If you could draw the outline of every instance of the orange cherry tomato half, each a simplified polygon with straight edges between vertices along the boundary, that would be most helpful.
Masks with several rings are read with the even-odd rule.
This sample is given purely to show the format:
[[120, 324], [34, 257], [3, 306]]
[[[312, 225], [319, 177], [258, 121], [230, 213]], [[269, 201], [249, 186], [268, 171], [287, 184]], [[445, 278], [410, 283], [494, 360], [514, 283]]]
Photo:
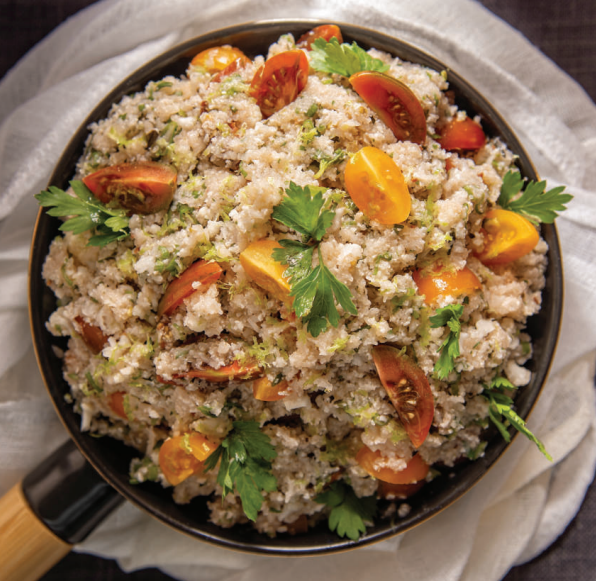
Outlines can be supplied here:
[[170, 484], [177, 485], [202, 468], [203, 463], [192, 454], [187, 447], [189, 442], [185, 442], [185, 435], [180, 435], [167, 439], [162, 445], [159, 452], [159, 465], [162, 472]]
[[432, 304], [440, 297], [450, 296], [455, 297], [463, 295], [468, 295], [476, 290], [480, 290], [482, 286], [479, 279], [468, 267], [465, 267], [459, 271], [439, 270], [432, 271], [428, 274], [424, 274], [419, 270], [414, 271], [412, 275], [415, 282], [418, 288], [418, 294], [425, 296], [424, 300], [426, 304]]
[[390, 499], [406, 499], [418, 492], [425, 484], [425, 480], [420, 480], [420, 481], [408, 484], [394, 484], [383, 481], [379, 481], [378, 494], [381, 498]]
[[176, 189], [177, 171], [171, 166], [154, 162], [135, 162], [118, 164], [101, 169], [83, 178], [83, 182], [100, 201], [105, 204], [112, 203], [119, 207], [138, 214], [150, 214], [166, 209], [170, 204]]
[[403, 174], [391, 157], [377, 148], [368, 146], [359, 150], [347, 163], [344, 174], [345, 186], [352, 200], [361, 211], [369, 218], [384, 224], [397, 224], [406, 220], [410, 213], [411, 207], [411, 197]]
[[424, 111], [418, 99], [408, 86], [400, 81], [380, 72], [372, 71], [362, 71], [350, 76], [349, 81], [354, 89], [373, 111], [377, 113], [381, 119], [391, 130], [398, 141], [410, 141], [422, 145], [426, 139], [426, 119]]
[[248, 59], [240, 49], [227, 45], [217, 47], [213, 47], [200, 52], [191, 60], [191, 65], [203, 67], [210, 73], [216, 73], [223, 70], [236, 60], [242, 58]]
[[455, 119], [447, 123], [440, 131], [439, 143], [446, 151], [459, 150], [474, 150], [478, 149], [484, 145], [486, 141], [486, 137], [480, 125], [471, 118], [467, 117], [461, 120]]
[[245, 250], [240, 253], [240, 262], [250, 280], [251, 279], [259, 286], [276, 298], [287, 303], [291, 300], [290, 294], [291, 288], [289, 283], [284, 274], [287, 266], [275, 261], [272, 256], [274, 250], [278, 248], [282, 248], [278, 242], [268, 239], [261, 239], [250, 244]]
[[535, 227], [524, 217], [514, 212], [501, 209], [493, 209], [486, 213], [483, 222], [483, 228], [485, 236], [485, 243], [481, 252], [477, 254], [477, 258], [485, 265], [495, 265], [509, 263], [531, 252], [539, 241], [539, 234]]
[[76, 316], [75, 321], [79, 324], [81, 332], [81, 336], [86, 345], [87, 345], [95, 355], [99, 354], [107, 343], [108, 338], [99, 327], [86, 322], [81, 316]]
[[128, 418], [125, 409], [124, 404], [124, 400], [125, 392], [119, 392], [108, 394], [107, 401], [108, 405], [113, 412], [118, 416], [125, 420], [129, 419]]
[[290, 50], [278, 54], [270, 58], [257, 71], [250, 85], [249, 94], [256, 99], [264, 118], [267, 118], [295, 100], [299, 93], [303, 90], [307, 83], [309, 67], [308, 60], [303, 50]]
[[173, 379], [186, 378], [194, 378], [203, 379], [211, 382], [220, 383], [232, 381], [241, 381], [253, 379], [260, 376], [263, 372], [256, 362], [249, 362], [242, 364], [235, 360], [232, 364], [215, 369], [207, 366], [198, 369], [194, 369], [181, 374], [174, 374]]
[[288, 386], [288, 382], [284, 379], [275, 385], [265, 376], [264, 376], [253, 381], [253, 395], [255, 399], [262, 401], [277, 401], [282, 399], [286, 396], [279, 393], [286, 390]]
[[[157, 314], [159, 316], [172, 314], [178, 306], [182, 303], [184, 299], [196, 292], [202, 292], [206, 291], [208, 287], [219, 279], [223, 271], [218, 263], [200, 260], [194, 263], [177, 278], [170, 282], [158, 306]], [[201, 283], [197, 288], [193, 287], [194, 283]]]
[[299, 48], [310, 50], [313, 43], [319, 38], [321, 38], [328, 42], [335, 37], [341, 45], [343, 38], [339, 27], [336, 25], [327, 24], [329, 25], [320, 25], [311, 30], [300, 37], [296, 45]]
[[397, 472], [387, 467], [378, 467], [376, 462], [383, 458], [382, 454], [378, 451], [373, 451], [366, 446], [363, 446], [356, 455], [356, 460], [361, 467], [372, 476], [379, 480], [393, 484], [409, 484], [423, 480], [429, 472], [429, 466], [422, 459], [419, 454], [414, 455], [407, 464], [404, 470]]
[[225, 78], [229, 76], [250, 64], [251, 62], [249, 58], [243, 55], [233, 61], [227, 66], [222, 70], [215, 75], [212, 80], [215, 82], [219, 82]]
[[408, 357], [400, 353], [397, 348], [382, 344], [374, 347], [372, 351], [373, 359], [380, 379], [414, 447], [418, 448], [425, 441], [434, 417], [434, 398], [425, 373]]

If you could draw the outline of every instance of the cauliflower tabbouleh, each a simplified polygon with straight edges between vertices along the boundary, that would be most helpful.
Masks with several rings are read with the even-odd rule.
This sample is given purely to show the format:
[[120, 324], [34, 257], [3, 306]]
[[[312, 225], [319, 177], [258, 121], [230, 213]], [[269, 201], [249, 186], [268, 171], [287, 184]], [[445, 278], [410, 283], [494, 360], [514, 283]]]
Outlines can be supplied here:
[[[85, 150], [72, 187], [105, 212], [103, 226], [71, 227], [53, 242], [42, 273], [60, 301], [47, 326], [55, 336], [69, 336], [63, 371], [84, 431], [115, 437], [138, 449], [142, 456], [131, 464], [131, 479], [173, 486], [173, 499], [180, 504], [210, 494], [211, 521], [225, 527], [250, 520], [265, 534], [301, 531], [324, 518], [348, 494], [368, 504], [375, 495], [398, 499], [392, 517], [408, 514], [402, 499], [437, 474], [432, 465], [452, 466], [459, 459], [480, 457], [492, 399], [529, 382], [531, 373], [522, 365], [532, 356], [529, 338], [523, 331], [526, 318], [540, 310], [547, 246], [538, 236], [520, 254], [500, 260], [498, 206], [505, 175], [514, 168], [514, 156], [499, 138], [490, 138], [450, 100], [446, 75], [372, 49], [367, 52], [324, 37], [313, 44], [285, 35], [269, 48], [270, 78], [262, 55], [250, 60], [235, 49], [222, 47], [195, 58], [182, 78], [168, 76], [114, 105], [106, 119], [92, 125]], [[333, 51], [356, 55], [364, 72], [332, 70]], [[376, 103], [358, 83], [358, 74], [379, 93], [386, 82], [390, 104]], [[365, 525], [374, 513], [374, 507], [359, 514]], [[337, 531], [356, 539], [365, 529], [358, 530]]]

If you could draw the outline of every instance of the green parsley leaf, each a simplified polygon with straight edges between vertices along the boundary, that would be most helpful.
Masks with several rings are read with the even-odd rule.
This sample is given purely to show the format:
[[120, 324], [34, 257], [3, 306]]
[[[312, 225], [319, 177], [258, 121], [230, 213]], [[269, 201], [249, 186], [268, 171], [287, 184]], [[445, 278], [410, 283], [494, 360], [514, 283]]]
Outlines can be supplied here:
[[333, 220], [335, 213], [328, 210], [321, 211], [324, 204], [322, 193], [327, 189], [313, 186], [301, 187], [290, 181], [289, 187], [285, 190], [286, 195], [281, 203], [273, 208], [272, 217], [289, 227], [299, 232], [308, 239], [321, 240]]
[[311, 67], [318, 71], [333, 74], [333, 73], [348, 77], [360, 71], [375, 71], [384, 72], [390, 68], [380, 60], [372, 57], [354, 42], [351, 45], [346, 43], [340, 44], [336, 38], [333, 38], [328, 42], [321, 38], [315, 41], [311, 47], [310, 58], [310, 63]]
[[448, 376], [450, 372], [454, 370], [454, 360], [460, 355], [459, 344], [459, 340], [461, 329], [460, 317], [463, 313], [463, 305], [449, 305], [449, 306], [437, 309], [436, 314], [430, 317], [431, 328], [435, 328], [447, 326], [449, 330], [448, 335], [439, 349], [441, 354], [434, 367], [434, 371], [441, 380], [445, 380]]
[[298, 241], [283, 239], [278, 242], [283, 248], [274, 249], [273, 254], [273, 258], [278, 262], [289, 266], [285, 271], [284, 276], [289, 279], [290, 284], [298, 282], [309, 274], [311, 270], [312, 260], [313, 254], [315, 247]]
[[535, 443], [540, 451], [549, 461], [553, 461], [551, 455], [547, 452], [543, 443], [526, 427], [526, 423], [512, 408], [514, 401], [503, 391], [507, 390], [518, 389], [506, 379], [501, 377], [496, 377], [491, 382], [490, 386], [485, 388], [482, 394], [489, 402], [489, 417], [495, 425], [506, 442], [510, 442], [511, 438], [507, 428], [506, 422], [517, 430], [522, 433], [531, 441]]
[[222, 496], [224, 497], [235, 489], [239, 494], [244, 512], [250, 520], [255, 521], [263, 502], [262, 491], [272, 492], [276, 490], [277, 482], [271, 471], [271, 462], [277, 455], [275, 448], [271, 445], [269, 437], [260, 430], [258, 422], [254, 421], [234, 421], [232, 430], [215, 451], [207, 459], [204, 465], [206, 471], [213, 469], [220, 462], [217, 481], [223, 489]]
[[35, 196], [41, 206], [49, 208], [48, 215], [55, 217], [70, 217], [60, 227], [60, 231], [71, 231], [76, 235], [91, 230], [95, 230], [95, 235], [91, 237], [88, 243], [89, 246], [104, 246], [108, 243], [126, 238], [130, 235], [129, 220], [125, 210], [117, 208], [110, 208], [99, 201], [85, 185], [82, 181], [76, 180], [69, 182], [76, 196], [72, 196], [66, 192], [54, 186], [50, 186], [48, 190], [41, 192]]
[[347, 537], [354, 541], [358, 540], [366, 531], [366, 522], [372, 522], [376, 513], [376, 496], [371, 496], [362, 498], [358, 498], [351, 487], [342, 481], [335, 481], [328, 490], [318, 495], [315, 500], [330, 507], [331, 511], [328, 520], [328, 524], [331, 531], [335, 531], [341, 537]]
[[566, 186], [559, 186], [545, 192], [546, 181], [535, 182], [529, 181], [522, 193], [524, 181], [519, 172], [508, 171], [503, 180], [500, 196], [497, 202], [502, 208], [520, 214], [536, 225], [540, 223], [553, 223], [559, 212], [566, 209], [565, 205], [574, 197], [569, 194], [562, 194]]

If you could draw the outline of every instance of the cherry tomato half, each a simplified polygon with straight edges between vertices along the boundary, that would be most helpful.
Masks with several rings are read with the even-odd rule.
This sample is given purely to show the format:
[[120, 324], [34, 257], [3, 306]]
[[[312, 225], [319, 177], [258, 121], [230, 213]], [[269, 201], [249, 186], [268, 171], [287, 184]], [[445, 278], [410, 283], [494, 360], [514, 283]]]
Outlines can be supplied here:
[[176, 187], [177, 171], [171, 166], [154, 162], [139, 162], [135, 163], [124, 163], [111, 166], [101, 169], [83, 178], [83, 182], [95, 196], [104, 204], [113, 203], [119, 207], [138, 214], [150, 214], [166, 209], [171, 203]]
[[425, 484], [425, 480], [420, 480], [420, 481], [407, 484], [394, 484], [383, 481], [379, 481], [378, 494], [381, 498], [392, 500], [393, 499], [406, 499], [418, 492]]
[[255, 399], [262, 401], [277, 401], [283, 399], [285, 395], [280, 394], [288, 388], [288, 383], [285, 379], [275, 385], [265, 376], [264, 376], [253, 381], [253, 395]]
[[81, 336], [86, 345], [87, 345], [95, 355], [99, 354], [107, 343], [108, 338], [99, 327], [86, 322], [81, 316], [76, 316], [75, 321], [79, 324], [80, 328]]
[[341, 45], [343, 38], [340, 29], [337, 25], [329, 25], [320, 25], [311, 30], [300, 37], [296, 45], [299, 48], [310, 50], [313, 43], [319, 38], [321, 38], [328, 42], [335, 37]]
[[410, 141], [422, 145], [426, 139], [426, 119], [424, 111], [418, 99], [408, 86], [400, 81], [380, 72], [372, 71], [361, 71], [351, 76], [349, 80], [353, 88], [360, 96], [391, 130], [399, 141]]
[[307, 58], [303, 50], [290, 50], [278, 54], [270, 58], [257, 71], [250, 85], [249, 94], [256, 99], [264, 118], [267, 118], [295, 100], [299, 93], [303, 90], [307, 83], [309, 67]]
[[468, 267], [465, 267], [458, 271], [441, 270], [441, 269], [425, 274], [418, 270], [413, 272], [412, 276], [417, 286], [419, 295], [424, 295], [424, 300], [426, 304], [432, 304], [440, 297], [448, 296], [455, 297], [463, 295], [468, 295], [476, 290], [480, 290], [482, 286], [478, 278]]
[[284, 276], [286, 266], [274, 260], [272, 256], [273, 251], [277, 248], [282, 248], [278, 242], [268, 239], [261, 239], [250, 244], [245, 250], [240, 253], [240, 262], [248, 277], [253, 280], [256, 284], [278, 299], [287, 302], [291, 301], [290, 293], [291, 289], [289, 282]]
[[253, 379], [260, 376], [263, 372], [256, 362], [250, 362], [243, 364], [235, 360], [232, 364], [215, 369], [207, 366], [198, 369], [194, 369], [184, 373], [172, 375], [174, 379], [188, 378], [191, 379], [195, 378], [202, 379], [216, 383], [220, 383], [232, 381], [241, 381]]
[[[182, 303], [184, 299], [196, 292], [205, 292], [209, 286], [217, 281], [223, 272], [218, 263], [200, 260], [194, 263], [177, 278], [170, 282], [158, 306], [157, 314], [159, 316], [172, 314], [177, 307]], [[195, 283], [201, 283], [196, 289], [193, 285]]]
[[250, 64], [251, 62], [249, 58], [243, 55], [233, 61], [222, 70], [215, 75], [212, 80], [215, 82], [219, 82], [225, 78], [229, 76]]
[[159, 452], [159, 465], [165, 477], [169, 483], [175, 486], [202, 468], [203, 462], [219, 445], [198, 433], [193, 433], [177, 436], [167, 439], [162, 445]]
[[368, 146], [359, 150], [356, 154], [352, 156], [345, 169], [344, 178], [346, 189], [356, 206], [369, 218], [384, 224], [399, 224], [408, 218], [411, 208], [411, 197], [403, 174], [392, 158], [378, 148]]
[[459, 150], [474, 150], [478, 149], [484, 145], [486, 141], [486, 137], [480, 125], [470, 118], [467, 117], [461, 120], [455, 119], [447, 123], [440, 131], [440, 136], [439, 143], [446, 151]]
[[483, 221], [483, 228], [485, 236], [485, 243], [481, 252], [477, 254], [477, 258], [485, 265], [495, 265], [509, 263], [531, 252], [539, 240], [539, 234], [535, 227], [524, 217], [514, 212], [497, 208], [487, 212]]
[[402, 355], [397, 348], [387, 345], [376, 345], [371, 352], [380, 379], [414, 447], [417, 448], [422, 445], [427, 436], [434, 417], [434, 399], [426, 375], [409, 357]]
[[124, 400], [125, 392], [118, 391], [120, 392], [115, 392], [108, 395], [107, 400], [108, 405], [113, 412], [122, 419], [127, 420], [128, 418], [125, 409], [124, 404]]
[[377, 467], [377, 461], [383, 458], [382, 454], [378, 451], [373, 451], [366, 446], [363, 446], [356, 455], [356, 460], [361, 467], [367, 472], [379, 480], [393, 484], [410, 484], [424, 480], [429, 470], [429, 466], [422, 459], [419, 454], [414, 455], [407, 464], [404, 470], [397, 472], [387, 467]]
[[191, 65], [203, 67], [210, 73], [216, 73], [223, 70], [236, 60], [242, 58], [248, 59], [240, 49], [227, 45], [217, 47], [213, 47], [205, 50], [197, 54], [191, 61]]

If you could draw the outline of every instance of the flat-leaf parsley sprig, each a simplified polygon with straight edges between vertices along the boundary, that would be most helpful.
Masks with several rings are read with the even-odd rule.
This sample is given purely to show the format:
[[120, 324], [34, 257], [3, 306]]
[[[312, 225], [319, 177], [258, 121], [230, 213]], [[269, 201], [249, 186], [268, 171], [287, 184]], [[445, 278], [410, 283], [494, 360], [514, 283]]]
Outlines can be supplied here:
[[63, 231], [71, 231], [76, 235], [93, 229], [97, 233], [90, 238], [88, 245], [103, 247], [111, 242], [123, 239], [130, 235], [129, 220], [125, 210], [117, 208], [109, 208], [97, 199], [82, 181], [74, 180], [70, 182], [75, 197], [55, 186], [50, 186], [48, 190], [41, 192], [35, 196], [41, 206], [50, 208], [48, 214], [54, 217], [70, 217], [59, 228]]
[[352, 488], [341, 480], [332, 483], [328, 490], [320, 494], [315, 498], [316, 502], [327, 505], [331, 510], [328, 520], [329, 529], [336, 532], [341, 537], [347, 537], [354, 541], [358, 540], [366, 531], [366, 523], [372, 523], [376, 513], [376, 496], [358, 498]]
[[514, 402], [512, 398], [507, 395], [507, 391], [518, 389], [513, 384], [503, 377], [494, 377], [489, 386], [485, 386], [484, 390], [482, 394], [489, 402], [489, 417], [506, 441], [510, 443], [511, 437], [504, 422], [506, 421], [530, 440], [535, 443], [540, 451], [549, 461], [553, 460], [549, 453], [547, 452], [543, 443], [527, 428], [525, 422], [512, 408]]
[[[283, 239], [278, 241], [282, 248], [274, 250], [273, 259], [288, 266], [284, 274], [289, 280], [291, 287], [290, 295], [294, 297], [293, 308], [296, 314], [307, 326], [308, 331], [314, 338], [327, 329], [328, 322], [336, 328], [339, 323], [340, 317], [335, 304], [336, 300], [348, 312], [355, 315], [357, 310], [351, 299], [351, 293], [347, 286], [337, 279], [324, 264], [319, 244], [333, 220], [335, 212], [324, 208], [323, 193], [327, 188], [311, 186], [301, 187], [291, 182], [281, 203], [273, 208], [272, 218], [302, 234], [302, 241]], [[316, 248], [318, 256], [318, 264], [314, 269], [311, 262]]]
[[243, 509], [247, 517], [254, 522], [262, 505], [263, 499], [261, 491], [272, 492], [277, 489], [277, 481], [271, 470], [271, 462], [277, 455], [268, 435], [260, 430], [258, 422], [254, 421], [234, 421], [232, 430], [215, 451], [206, 460], [204, 466], [206, 471], [213, 469], [220, 460], [217, 482], [223, 488], [222, 499], [229, 493], [236, 489], [240, 497]]
[[524, 181], [519, 172], [514, 172], [510, 170], [506, 174], [503, 179], [500, 196], [497, 202], [503, 209], [510, 210], [523, 216], [535, 225], [541, 222], [551, 224], [557, 216], [557, 212], [564, 211], [568, 202], [574, 197], [570, 194], [562, 193], [566, 186], [559, 186], [546, 191], [546, 181], [529, 181], [523, 191]]
[[463, 313], [463, 305], [451, 305], [437, 309], [436, 314], [429, 318], [432, 328], [447, 326], [450, 331], [439, 349], [441, 352], [440, 356], [435, 365], [434, 371], [441, 380], [445, 380], [454, 369], [454, 364], [455, 360], [460, 354], [459, 341], [461, 330], [461, 325], [460, 318]]
[[346, 43], [340, 44], [336, 38], [333, 38], [329, 41], [320, 38], [315, 41], [311, 47], [310, 56], [310, 64], [313, 69], [324, 73], [337, 74], [347, 77], [361, 71], [372, 71], [385, 72], [390, 67], [380, 60], [371, 56], [354, 41], [351, 45]]

